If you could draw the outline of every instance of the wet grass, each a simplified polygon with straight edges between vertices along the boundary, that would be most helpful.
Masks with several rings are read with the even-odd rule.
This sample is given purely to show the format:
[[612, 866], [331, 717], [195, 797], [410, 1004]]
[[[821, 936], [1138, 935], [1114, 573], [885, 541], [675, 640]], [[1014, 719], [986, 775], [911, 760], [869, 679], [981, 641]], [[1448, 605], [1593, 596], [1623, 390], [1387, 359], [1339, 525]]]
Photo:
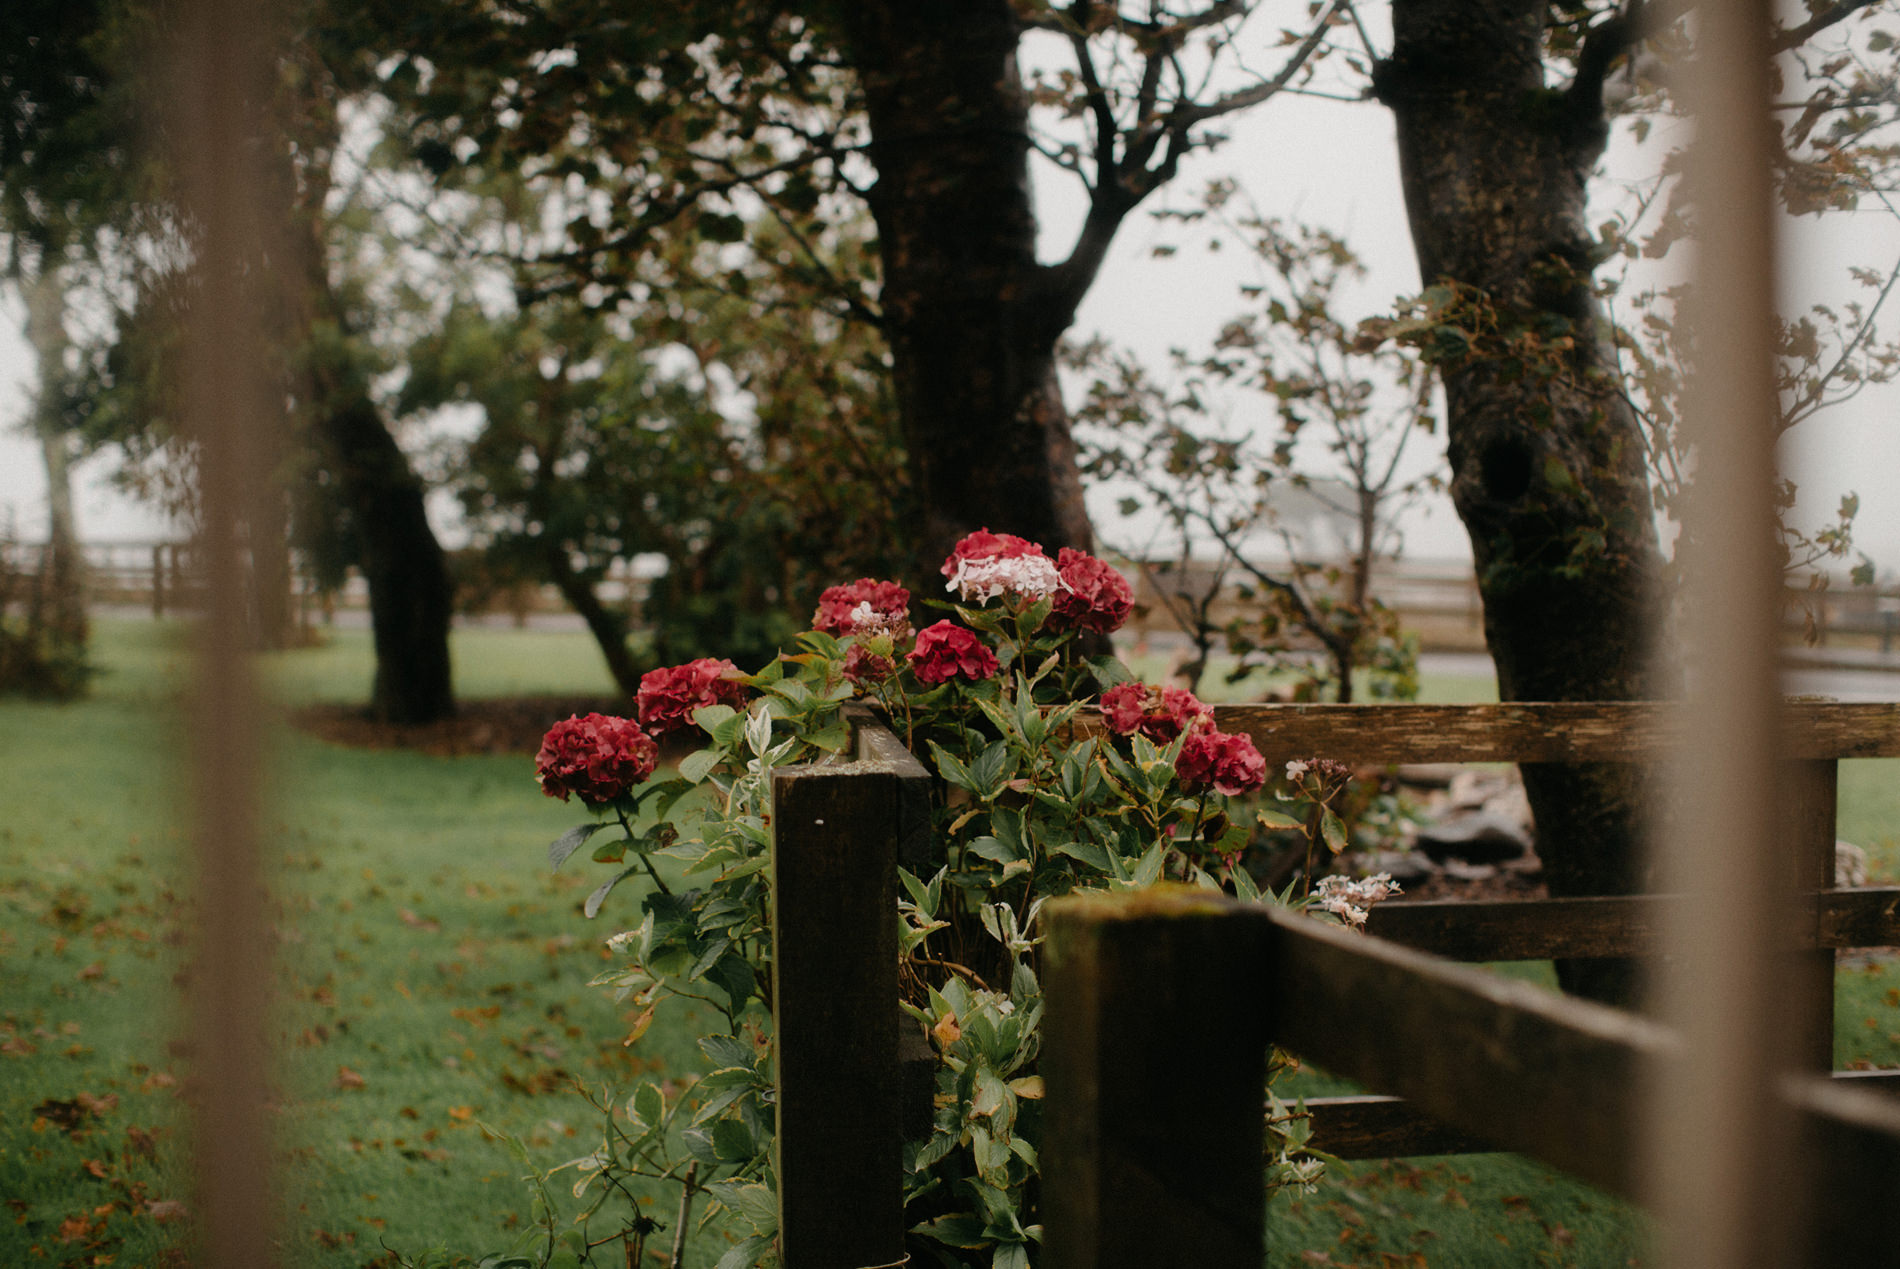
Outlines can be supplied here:
[[[507, 1248], [530, 1215], [520, 1168], [488, 1129], [520, 1136], [548, 1166], [588, 1152], [591, 1110], [575, 1091], [697, 1070], [696, 1019], [666, 1015], [631, 1049], [622, 1010], [587, 982], [602, 967], [613, 910], [591, 925], [578, 914], [586, 873], [548, 874], [538, 848], [582, 816], [536, 794], [525, 759], [356, 751], [279, 733], [271, 759], [278, 793], [264, 833], [277, 878], [271, 913], [276, 950], [284, 1263], [362, 1266], [391, 1246], [413, 1252], [445, 1240], [473, 1252]], [[92, 699], [70, 706], [0, 703], [0, 807], [0, 1165], [0, 1264], [182, 1264], [187, 1200], [181, 1100], [190, 1072], [180, 1045], [178, 986], [194, 919], [181, 842], [182, 738], [172, 709], [186, 653], [176, 626], [101, 623], [97, 650], [109, 668]], [[471, 632], [476, 667], [486, 655], [506, 672], [463, 682], [503, 691], [596, 690], [538, 645], [519, 667], [493, 647], [513, 632]], [[366, 650], [343, 646], [281, 657], [294, 696], [360, 690]]]

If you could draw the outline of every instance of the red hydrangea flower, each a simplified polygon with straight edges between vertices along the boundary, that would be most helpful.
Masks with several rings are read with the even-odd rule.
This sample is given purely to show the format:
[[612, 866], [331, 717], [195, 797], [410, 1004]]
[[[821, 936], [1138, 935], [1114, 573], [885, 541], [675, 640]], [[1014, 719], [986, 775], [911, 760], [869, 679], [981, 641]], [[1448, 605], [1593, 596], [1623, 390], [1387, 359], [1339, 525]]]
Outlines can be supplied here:
[[945, 619], [921, 631], [908, 660], [918, 680], [927, 684], [939, 684], [958, 677], [974, 682], [988, 679], [997, 673], [999, 666], [994, 653], [969, 630]]
[[893, 657], [868, 650], [864, 645], [855, 642], [847, 649], [843, 665], [843, 674], [847, 680], [858, 686], [883, 682], [896, 672], [896, 665]]
[[690, 725], [694, 710], [719, 703], [740, 707], [744, 699], [744, 685], [737, 681], [741, 673], [729, 659], [701, 658], [679, 666], [656, 669], [643, 675], [635, 698], [640, 722], [655, 737]]
[[1061, 590], [1062, 580], [1055, 563], [1047, 559], [1039, 545], [1009, 534], [992, 534], [986, 529], [968, 535], [956, 545], [942, 569], [948, 580], [947, 589], [968, 603], [985, 602], [1006, 593], [1033, 602]]
[[1063, 588], [1055, 592], [1050, 624], [1056, 629], [1086, 629], [1109, 635], [1127, 621], [1133, 606], [1133, 593], [1128, 583], [1118, 571], [1104, 561], [1085, 552], [1065, 547], [1058, 553], [1057, 565]]
[[656, 767], [658, 751], [654, 740], [633, 720], [592, 713], [556, 723], [546, 734], [536, 758], [537, 779], [546, 795], [566, 801], [572, 793], [591, 807], [606, 805], [648, 778]]
[[908, 628], [908, 608], [911, 596], [907, 589], [895, 583], [864, 578], [850, 584], [829, 587], [822, 593], [813, 620], [813, 630], [840, 637], [876, 633], [888, 633], [900, 638], [899, 631]]
[[1111, 731], [1121, 735], [1143, 734], [1157, 744], [1166, 745], [1186, 730], [1211, 723], [1212, 711], [1188, 690], [1172, 687], [1155, 687], [1131, 681], [1104, 691], [1100, 704], [1105, 723]]
[[947, 579], [954, 577], [960, 567], [966, 563], [985, 563], [998, 560], [1042, 555], [1042, 547], [1012, 534], [995, 534], [984, 528], [967, 535], [957, 543], [941, 568], [942, 575]]
[[1186, 783], [1194, 785], [1211, 785], [1222, 794], [1236, 796], [1255, 791], [1263, 785], [1267, 773], [1264, 761], [1249, 736], [1221, 732], [1211, 727], [1193, 729], [1183, 742], [1176, 764], [1177, 775]]

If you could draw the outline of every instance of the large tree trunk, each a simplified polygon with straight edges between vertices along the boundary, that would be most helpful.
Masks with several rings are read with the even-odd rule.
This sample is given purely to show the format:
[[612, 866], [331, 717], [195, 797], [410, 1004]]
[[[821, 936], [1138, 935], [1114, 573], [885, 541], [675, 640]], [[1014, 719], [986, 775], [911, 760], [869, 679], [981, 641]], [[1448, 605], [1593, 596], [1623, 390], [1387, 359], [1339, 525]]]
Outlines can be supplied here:
[[359, 566], [367, 582], [376, 663], [370, 712], [383, 721], [402, 724], [430, 722], [455, 713], [448, 642], [453, 594], [445, 557], [426, 518], [423, 487], [370, 398], [344, 389], [334, 396], [320, 390], [312, 414], [327, 466], [336, 474], [355, 529]]
[[[326, 239], [330, 225], [323, 205], [328, 188], [320, 165], [307, 167], [296, 180], [287, 161], [279, 169], [287, 192], [299, 200], [295, 208], [302, 252], [302, 293], [286, 297], [290, 341], [303, 353], [306, 425], [311, 429], [321, 463], [335, 477], [356, 550], [356, 564], [367, 582], [375, 659], [370, 714], [381, 721], [409, 725], [435, 721], [455, 714], [449, 643], [454, 591], [445, 555], [426, 517], [425, 489], [369, 392], [368, 371], [352, 350], [353, 320], [331, 280]], [[312, 153], [323, 154], [336, 136], [335, 118], [324, 116], [327, 129], [313, 129]]]
[[[1658, 686], [1650, 655], [1660, 561], [1638, 427], [1621, 396], [1590, 283], [1591, 241], [1584, 216], [1586, 183], [1606, 136], [1598, 67], [1569, 94], [1545, 88], [1541, 47], [1548, 6], [1543, 0], [1394, 0], [1394, 55], [1375, 72], [1376, 93], [1395, 112], [1405, 199], [1423, 281], [1449, 281], [1481, 291], [1501, 321], [1537, 332], [1549, 361], [1514, 364], [1491, 347], [1444, 367], [1453, 501], [1471, 536], [1485, 612], [1486, 635], [1504, 700], [1636, 699], [1652, 695]], [[1551, 891], [1558, 895], [1636, 892], [1645, 886], [1643, 775], [1625, 764], [1526, 765], [1523, 770]], [[1626, 1003], [1639, 991], [1634, 962], [1576, 962], [1558, 966], [1567, 989]]]
[[630, 698], [639, 691], [642, 672], [627, 645], [628, 624], [623, 616], [603, 603], [591, 582], [574, 571], [567, 559], [564, 544], [552, 543], [546, 554], [548, 574], [565, 600], [581, 617], [600, 648], [604, 660], [619, 689]]
[[1027, 106], [1014, 56], [1021, 31], [1008, 0], [863, 0], [847, 7], [853, 59], [864, 87], [878, 178], [869, 200], [879, 229], [883, 276], [882, 303], [898, 406], [923, 517], [920, 567], [931, 575], [959, 536], [979, 527], [1020, 534], [1049, 547], [1091, 545], [1068, 417], [1055, 382], [1055, 345], [1073, 317], [1073, 304], [1054, 298], [1035, 256], [1037, 229], [1029, 182]]
[[88, 638], [83, 555], [77, 533], [71, 486], [72, 437], [65, 418], [69, 372], [64, 361], [70, 344], [65, 324], [65, 297], [57, 268], [44, 263], [27, 287], [27, 336], [36, 356], [39, 383], [31, 415], [47, 478], [48, 546], [43, 558], [35, 601], [44, 628], [58, 645], [83, 650]]

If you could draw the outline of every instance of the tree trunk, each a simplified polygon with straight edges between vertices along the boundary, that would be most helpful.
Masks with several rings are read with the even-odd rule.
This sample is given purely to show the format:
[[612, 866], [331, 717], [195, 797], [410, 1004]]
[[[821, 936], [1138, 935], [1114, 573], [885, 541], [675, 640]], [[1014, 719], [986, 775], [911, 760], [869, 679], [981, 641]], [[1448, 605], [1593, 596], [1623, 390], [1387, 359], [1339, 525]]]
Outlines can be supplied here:
[[[335, 477], [355, 545], [355, 562], [367, 582], [375, 659], [370, 714], [380, 721], [408, 725], [432, 722], [455, 714], [449, 645], [454, 590], [445, 555], [426, 517], [424, 488], [369, 392], [368, 371], [353, 348], [353, 319], [330, 277], [327, 242], [330, 224], [323, 204], [329, 187], [319, 164], [294, 174], [287, 155], [277, 170], [288, 196], [294, 197], [303, 288], [287, 297], [287, 339], [305, 363], [299, 390], [321, 464]], [[311, 154], [326, 154], [337, 133], [336, 119], [320, 109], [311, 114]]]
[[426, 518], [423, 487], [384, 422], [376, 405], [365, 395], [344, 390], [334, 397], [319, 389], [312, 419], [325, 452], [326, 463], [337, 476], [356, 531], [359, 567], [367, 581], [376, 664], [370, 712], [380, 720], [400, 724], [423, 724], [455, 713], [448, 642], [453, 593], [445, 557]]
[[[1375, 72], [1375, 91], [1396, 115], [1404, 196], [1423, 281], [1477, 288], [1500, 323], [1530, 332], [1542, 350], [1526, 361], [1490, 345], [1444, 367], [1453, 501], [1471, 537], [1484, 606], [1486, 635], [1504, 700], [1635, 699], [1653, 695], [1658, 684], [1650, 654], [1660, 563], [1638, 425], [1621, 397], [1591, 283], [1592, 243], [1585, 219], [1585, 186], [1606, 134], [1598, 68], [1569, 93], [1546, 88], [1541, 50], [1548, 5], [1542, 0], [1394, 0], [1394, 55]], [[1528, 765], [1522, 768], [1550, 888], [1557, 895], [1630, 893], [1645, 886], [1643, 776], [1622, 764]], [[1558, 966], [1567, 990], [1627, 1003], [1639, 990], [1634, 962], [1572, 962]]]
[[982, 526], [1042, 542], [1052, 555], [1062, 544], [1087, 549], [1092, 542], [1067, 415], [1055, 379], [1055, 345], [1073, 317], [1073, 304], [1055, 298], [1045, 269], [1035, 259], [1037, 228], [1029, 182], [1027, 105], [1014, 55], [1022, 32], [1007, 0], [864, 0], [846, 7], [853, 60], [864, 87], [878, 179], [868, 198], [880, 232], [885, 330], [892, 354], [896, 398], [923, 518], [920, 568], [930, 578], [959, 536]]
[[642, 673], [627, 646], [627, 624], [624, 618], [601, 601], [593, 586], [573, 570], [564, 556], [565, 548], [557, 542], [546, 554], [548, 574], [564, 598], [582, 618], [598, 645], [609, 670], [620, 690], [631, 698], [638, 692]]
[[65, 417], [69, 372], [64, 361], [70, 343], [64, 323], [65, 299], [57, 268], [45, 263], [27, 286], [27, 335], [36, 357], [40, 380], [30, 416], [40, 446], [47, 481], [48, 546], [40, 566], [36, 603], [47, 633], [60, 646], [83, 650], [88, 638], [83, 555], [77, 533], [71, 486], [72, 439]]

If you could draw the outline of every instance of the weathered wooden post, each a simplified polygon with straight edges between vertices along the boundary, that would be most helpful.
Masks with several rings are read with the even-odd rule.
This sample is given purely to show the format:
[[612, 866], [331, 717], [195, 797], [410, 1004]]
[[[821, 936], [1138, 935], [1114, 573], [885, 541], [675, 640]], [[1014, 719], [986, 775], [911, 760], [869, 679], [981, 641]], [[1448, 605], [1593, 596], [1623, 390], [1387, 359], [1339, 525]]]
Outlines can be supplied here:
[[[1801, 759], [1781, 762], [1783, 835], [1789, 868], [1786, 881], [1790, 892], [1799, 896], [1833, 889], [1835, 878], [1838, 761], [1830, 759]], [[1799, 1050], [1793, 1059], [1814, 1071], [1827, 1072], [1833, 1068], [1835, 951], [1821, 945], [1814, 950], [1796, 953], [1798, 989], [1790, 1003], [1805, 1013], [1796, 1019]]]
[[1169, 888], [1140, 894], [1074, 897], [1046, 909], [1044, 1073], [1047, 1087], [1045, 1144], [1042, 1156], [1044, 1263], [1050, 1269], [1146, 1269], [1166, 1265], [1258, 1269], [1264, 1236], [1264, 1088], [1269, 1021], [1257, 987], [1271, 931], [1261, 911], [1201, 892]]
[[773, 781], [773, 926], [780, 1254], [786, 1269], [867, 1269], [903, 1263], [902, 1152], [905, 1116], [900, 1056], [896, 876], [900, 842], [921, 832], [928, 840], [927, 774], [899, 744], [868, 738], [861, 727], [859, 762], [778, 772]]

